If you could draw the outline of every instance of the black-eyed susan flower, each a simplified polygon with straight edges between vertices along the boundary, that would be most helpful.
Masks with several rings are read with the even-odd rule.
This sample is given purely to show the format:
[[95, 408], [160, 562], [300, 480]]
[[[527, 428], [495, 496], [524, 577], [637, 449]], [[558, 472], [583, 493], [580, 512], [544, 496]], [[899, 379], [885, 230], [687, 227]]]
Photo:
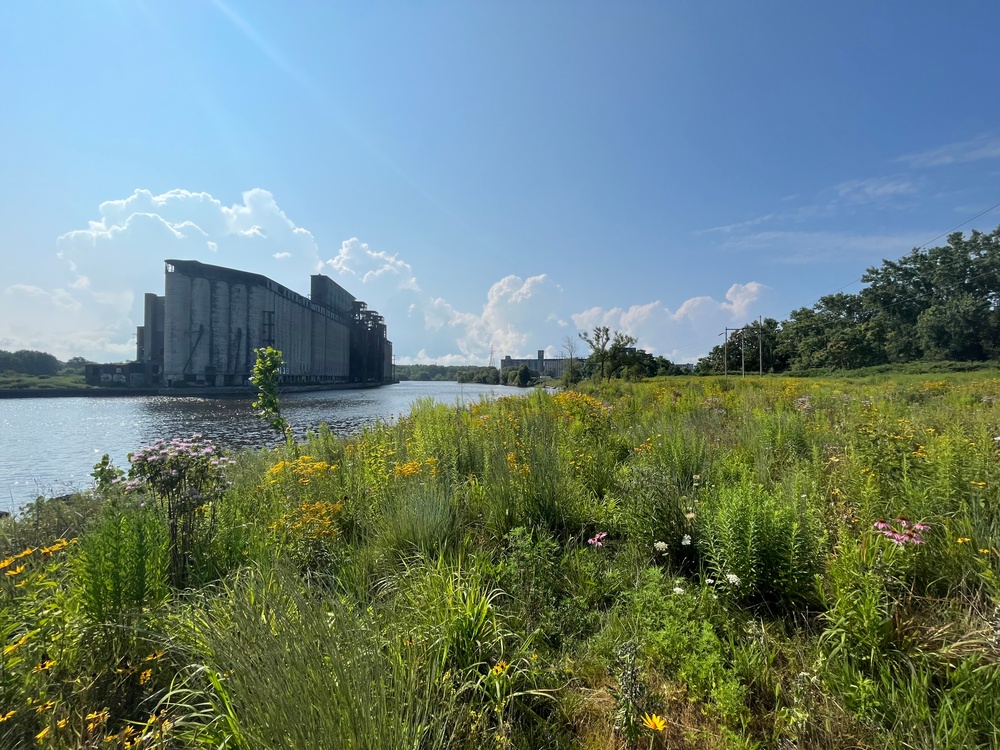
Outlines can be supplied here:
[[642, 718], [642, 722], [644, 726], [653, 731], [663, 731], [666, 727], [666, 720], [657, 714], [653, 714], [645, 713]]
[[53, 660], [46, 660], [41, 662], [32, 669], [32, 673], [35, 674], [48, 670], [57, 663]]

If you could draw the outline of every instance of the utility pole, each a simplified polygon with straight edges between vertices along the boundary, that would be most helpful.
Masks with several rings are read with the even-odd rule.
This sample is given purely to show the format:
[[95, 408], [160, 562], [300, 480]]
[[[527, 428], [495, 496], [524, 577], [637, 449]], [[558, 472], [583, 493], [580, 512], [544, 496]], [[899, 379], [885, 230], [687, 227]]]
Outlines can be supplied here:
[[745, 350], [744, 345], [745, 339], [746, 325], [741, 329], [739, 329], [740, 337], [741, 368], [741, 377], [745, 377]]
[[763, 377], [763, 358], [762, 335], [762, 316], [759, 316], [758, 338], [759, 358], [760, 376]]
[[730, 329], [726, 326], [724, 333], [719, 335], [724, 335], [724, 376], [728, 377], [728, 333]]

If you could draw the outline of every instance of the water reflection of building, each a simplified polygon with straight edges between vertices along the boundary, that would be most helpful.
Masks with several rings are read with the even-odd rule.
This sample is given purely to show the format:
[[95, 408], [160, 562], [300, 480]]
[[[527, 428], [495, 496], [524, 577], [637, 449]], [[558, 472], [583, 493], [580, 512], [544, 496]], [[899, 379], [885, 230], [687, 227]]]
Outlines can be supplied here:
[[376, 384], [393, 382], [391, 346], [383, 317], [324, 275], [312, 275], [310, 297], [305, 297], [262, 275], [190, 261], [166, 260], [165, 295], [145, 294], [144, 325], [137, 328], [137, 362], [126, 365], [105, 365], [88, 368], [88, 381], [98, 385], [111, 374], [110, 385], [124, 378], [128, 385], [178, 385], [243, 386], [252, 372], [256, 348], [270, 346], [283, 352], [282, 382], [288, 384]]

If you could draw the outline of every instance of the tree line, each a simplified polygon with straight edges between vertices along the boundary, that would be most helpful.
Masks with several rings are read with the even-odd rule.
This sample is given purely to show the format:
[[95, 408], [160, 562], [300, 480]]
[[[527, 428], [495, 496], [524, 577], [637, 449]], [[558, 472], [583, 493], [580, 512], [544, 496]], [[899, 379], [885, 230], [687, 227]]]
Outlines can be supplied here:
[[919, 360], [986, 361], [1000, 357], [1000, 228], [990, 233], [974, 231], [966, 237], [961, 231], [948, 235], [946, 245], [927, 249], [917, 248], [898, 260], [884, 260], [881, 265], [868, 268], [861, 280], [868, 286], [853, 294], [839, 292], [821, 297], [814, 305], [794, 310], [784, 322], [768, 317], [735, 331], [698, 363], [696, 371], [706, 373], [749, 371], [781, 372], [820, 369], [843, 370], [879, 365], [902, 364]]
[[0, 350], [0, 373], [7, 372], [36, 376], [52, 376], [70, 373], [83, 373], [83, 366], [88, 362], [84, 358], [75, 357], [66, 362], [61, 361], [51, 354], [33, 350], [24, 350], [12, 351]]

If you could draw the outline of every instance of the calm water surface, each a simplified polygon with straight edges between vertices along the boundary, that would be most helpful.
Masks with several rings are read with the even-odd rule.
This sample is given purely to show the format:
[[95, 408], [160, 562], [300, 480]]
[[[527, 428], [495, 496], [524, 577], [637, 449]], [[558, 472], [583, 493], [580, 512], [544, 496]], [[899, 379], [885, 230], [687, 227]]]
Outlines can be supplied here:
[[[40, 495], [58, 495], [91, 486], [93, 465], [107, 452], [119, 467], [127, 468], [127, 454], [158, 439], [201, 433], [228, 448], [273, 446], [276, 436], [254, 416], [250, 399], [209, 399], [193, 397], [152, 397], [80, 398], [0, 399], [0, 509], [13, 510]], [[447, 382], [405, 382], [375, 389], [288, 394], [282, 397], [282, 411], [299, 435], [325, 421], [335, 434], [350, 435], [378, 421], [390, 421], [408, 413], [416, 400], [430, 398], [446, 404], [467, 404], [486, 398], [523, 393], [516, 388]]]

